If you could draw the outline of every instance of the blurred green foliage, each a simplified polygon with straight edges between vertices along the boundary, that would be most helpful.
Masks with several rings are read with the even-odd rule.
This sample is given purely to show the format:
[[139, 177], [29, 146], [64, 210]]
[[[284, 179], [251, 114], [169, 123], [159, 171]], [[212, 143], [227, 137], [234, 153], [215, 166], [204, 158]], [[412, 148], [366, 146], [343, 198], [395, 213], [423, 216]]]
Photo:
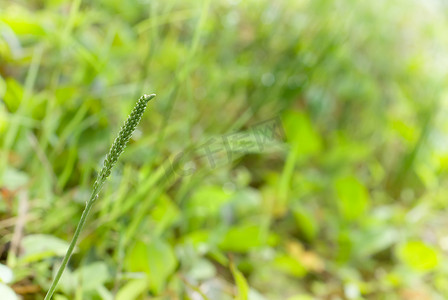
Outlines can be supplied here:
[[[0, 1], [0, 299], [15, 299], [18, 294], [27, 299], [42, 299], [72, 235], [102, 160], [127, 113], [140, 95], [153, 92], [157, 94], [95, 207], [54, 299], [261, 299], [446, 299], [448, 295], [448, 237], [446, 191], [448, 184], [447, 60], [446, 5], [441, 1], [334, 1], [318, 0], [240, 1], [234, 0], [208, 1], [28, 0]], [[211, 156], [203, 153], [206, 144], [220, 150]], [[232, 139], [241, 149], [225, 148]], [[257, 128], [266, 134], [255, 135]]]

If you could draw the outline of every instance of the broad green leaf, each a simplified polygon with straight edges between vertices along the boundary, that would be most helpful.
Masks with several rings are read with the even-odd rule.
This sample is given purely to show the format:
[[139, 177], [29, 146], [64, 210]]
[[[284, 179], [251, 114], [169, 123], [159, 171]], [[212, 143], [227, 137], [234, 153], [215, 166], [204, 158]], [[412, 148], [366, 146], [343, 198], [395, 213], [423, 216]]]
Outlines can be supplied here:
[[411, 268], [417, 271], [428, 271], [432, 270], [438, 266], [439, 262], [439, 258], [438, 254], [435, 249], [421, 241], [410, 241], [398, 247], [398, 256], [402, 262]]
[[238, 293], [236, 298], [234, 299], [239, 300], [248, 300], [249, 290], [249, 286], [244, 276], [236, 267], [232, 262], [230, 266], [231, 271], [238, 289]]
[[162, 240], [154, 240], [146, 244], [141, 241], [137, 242], [127, 255], [126, 260], [126, 266], [129, 272], [145, 272], [148, 278], [150, 290], [157, 294], [161, 292], [167, 282], [166, 281], [175, 269], [177, 264], [177, 260], [175, 256], [174, 251], [169, 244]]
[[337, 194], [338, 204], [339, 209], [342, 216], [346, 221], [351, 221], [359, 219], [363, 217], [368, 207], [370, 201], [368, 191], [356, 177], [350, 176], [345, 177], [340, 177], [334, 182], [334, 186]]
[[220, 244], [220, 248], [226, 251], [246, 252], [253, 248], [263, 245], [263, 234], [261, 229], [259, 225], [255, 225], [249, 224], [250, 225], [245, 225], [233, 227], [228, 230]]

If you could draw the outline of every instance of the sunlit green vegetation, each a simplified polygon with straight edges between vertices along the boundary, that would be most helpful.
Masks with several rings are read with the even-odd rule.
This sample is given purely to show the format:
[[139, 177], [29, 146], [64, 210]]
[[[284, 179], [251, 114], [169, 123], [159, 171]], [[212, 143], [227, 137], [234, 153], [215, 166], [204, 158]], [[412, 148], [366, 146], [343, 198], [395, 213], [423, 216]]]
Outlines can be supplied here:
[[157, 93], [95, 204], [53, 299], [161, 299], [262, 300], [355, 299], [448, 299], [448, 93], [447, 84], [448, 62], [447, 7], [437, 1], [218, 0], [156, 1], [82, 0], [0, 0], [0, 299], [43, 299], [58, 269], [108, 149], [136, 100], [143, 94]]

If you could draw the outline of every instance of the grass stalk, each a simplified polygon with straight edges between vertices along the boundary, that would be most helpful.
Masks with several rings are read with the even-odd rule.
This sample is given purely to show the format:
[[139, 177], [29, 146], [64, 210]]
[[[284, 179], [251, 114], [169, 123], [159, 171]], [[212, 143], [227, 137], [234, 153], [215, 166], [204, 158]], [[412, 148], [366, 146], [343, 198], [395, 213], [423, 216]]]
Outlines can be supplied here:
[[150, 95], [144, 95], [140, 98], [129, 116], [125, 122], [106, 156], [103, 167], [98, 175], [93, 187], [93, 190], [79, 221], [72, 240], [55, 277], [44, 299], [45, 300], [49, 300], [53, 295], [60, 279], [72, 254], [87, 219], [88, 215], [102, 188], [107, 178], [110, 174], [112, 169], [118, 160], [121, 154], [124, 150], [136, 127], [139, 123], [146, 108], [148, 101], [155, 97], [155, 93]]

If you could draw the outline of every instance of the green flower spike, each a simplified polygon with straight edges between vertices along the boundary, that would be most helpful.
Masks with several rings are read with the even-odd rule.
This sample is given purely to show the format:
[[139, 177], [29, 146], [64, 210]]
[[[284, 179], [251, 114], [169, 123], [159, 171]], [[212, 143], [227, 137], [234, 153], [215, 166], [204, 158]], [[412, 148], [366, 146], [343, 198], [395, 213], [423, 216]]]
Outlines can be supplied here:
[[103, 167], [98, 175], [93, 187], [93, 190], [89, 200], [86, 203], [86, 205], [76, 229], [74, 235], [60, 267], [44, 299], [45, 300], [49, 300], [52, 296], [72, 254], [80, 234], [93, 204], [98, 197], [103, 185], [110, 174], [112, 169], [118, 160], [121, 154], [124, 150], [136, 127], [139, 123], [146, 108], [148, 101], [155, 97], [155, 94], [148, 95], [144, 94], [137, 102], [134, 108], [122, 127], [109, 152], [106, 156]]

